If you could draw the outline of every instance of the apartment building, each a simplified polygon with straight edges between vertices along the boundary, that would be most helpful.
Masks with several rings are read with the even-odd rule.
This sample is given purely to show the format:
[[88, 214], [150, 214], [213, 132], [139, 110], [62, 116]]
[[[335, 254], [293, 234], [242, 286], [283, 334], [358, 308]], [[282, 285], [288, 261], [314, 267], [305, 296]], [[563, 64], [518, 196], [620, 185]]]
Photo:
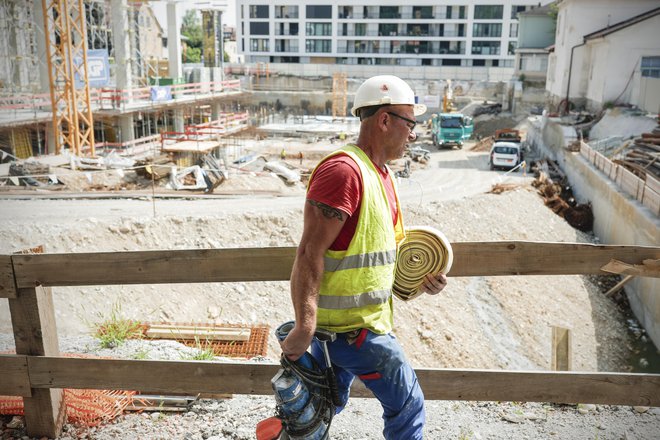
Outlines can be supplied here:
[[470, 0], [464, 1], [416, 0], [411, 4], [385, 0], [331, 1], [304, 1], [282, 0], [271, 2], [260, 0], [236, 0], [238, 50], [248, 63], [276, 63], [425, 66], [460, 66], [513, 67], [518, 36], [518, 14], [546, 4], [551, 1], [509, 0]]

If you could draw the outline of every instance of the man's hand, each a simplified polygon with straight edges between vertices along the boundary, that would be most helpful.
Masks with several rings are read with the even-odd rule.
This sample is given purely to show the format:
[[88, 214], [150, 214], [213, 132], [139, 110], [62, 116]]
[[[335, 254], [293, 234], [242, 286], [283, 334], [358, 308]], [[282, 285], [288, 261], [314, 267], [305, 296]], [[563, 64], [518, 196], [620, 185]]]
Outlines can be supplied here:
[[296, 325], [287, 336], [284, 341], [280, 342], [280, 345], [285, 356], [293, 362], [302, 356], [310, 345], [313, 337], [313, 331], [310, 333], [305, 331]]
[[425, 277], [424, 282], [421, 287], [421, 290], [426, 293], [431, 295], [435, 295], [439, 293], [446, 287], [447, 283], [447, 279], [445, 275], [440, 273], [436, 277], [429, 273]]

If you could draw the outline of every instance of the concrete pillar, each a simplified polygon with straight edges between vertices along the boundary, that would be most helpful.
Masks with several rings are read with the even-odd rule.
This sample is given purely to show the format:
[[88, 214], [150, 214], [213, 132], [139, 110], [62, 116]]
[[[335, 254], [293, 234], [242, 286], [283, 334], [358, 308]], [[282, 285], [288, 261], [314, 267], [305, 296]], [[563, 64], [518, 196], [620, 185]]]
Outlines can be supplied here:
[[[15, 62], [17, 65], [15, 71], [14, 84], [18, 84], [22, 90], [28, 89], [30, 85], [32, 65], [32, 57], [36, 54], [32, 54], [32, 49], [29, 44], [30, 40], [21, 34], [23, 29], [29, 28], [28, 12], [27, 10], [30, 6], [21, 2], [17, 2], [14, 6], [16, 20], [15, 27], [14, 39], [13, 43], [16, 51], [16, 58]], [[40, 38], [42, 34], [36, 33], [34, 36], [35, 39]]]
[[217, 120], [223, 112], [222, 109], [222, 104], [217, 102], [213, 102], [211, 105], [211, 112], [212, 110], [211, 119], [213, 120]]
[[126, 114], [119, 117], [120, 131], [120, 135], [119, 142], [126, 142], [131, 141], [135, 139], [134, 132], [134, 121], [133, 114]]
[[[42, 0], [33, 0], [33, 14], [34, 24], [37, 36], [36, 41], [37, 49], [39, 54], [47, 54], [46, 39], [50, 37], [46, 35], [44, 24], [44, 19], [42, 5]], [[39, 75], [40, 91], [43, 93], [50, 93], [50, 82], [47, 62], [44, 58], [43, 62], [38, 63], [39, 69]]]
[[177, 15], [177, 11], [178, 3], [170, 2], [167, 5], [167, 35], [169, 76], [173, 78], [179, 78], [183, 76], [182, 65], [182, 61], [180, 25]]
[[[46, 38], [50, 38], [45, 31], [45, 24], [42, 5], [42, 0], [33, 0], [33, 16], [36, 39], [36, 45], [38, 53], [47, 56]], [[51, 86], [48, 69], [48, 63], [44, 58], [43, 62], [38, 63], [40, 92], [46, 94], [50, 93]], [[46, 139], [44, 154], [54, 154], [56, 149], [56, 139], [54, 133], [54, 128], [52, 123], [47, 123], [44, 130]], [[42, 108], [42, 110], [50, 112], [53, 109], [49, 108]]]
[[42, 153], [46, 155], [55, 154], [56, 146], [56, 139], [54, 133], [54, 129], [52, 123], [47, 123], [44, 128], [45, 140], [45, 151]]
[[[111, 21], [116, 69], [116, 88], [120, 90], [125, 90], [129, 91], [132, 87], [132, 63], [130, 43], [130, 39], [128, 15], [128, 0], [111, 0]], [[131, 100], [131, 96], [129, 92], [128, 96], [123, 94], [124, 99], [123, 104], [128, 104]]]
[[173, 118], [173, 127], [175, 132], [184, 132], [184, 124], [183, 109], [179, 108], [176, 108], [172, 110]]

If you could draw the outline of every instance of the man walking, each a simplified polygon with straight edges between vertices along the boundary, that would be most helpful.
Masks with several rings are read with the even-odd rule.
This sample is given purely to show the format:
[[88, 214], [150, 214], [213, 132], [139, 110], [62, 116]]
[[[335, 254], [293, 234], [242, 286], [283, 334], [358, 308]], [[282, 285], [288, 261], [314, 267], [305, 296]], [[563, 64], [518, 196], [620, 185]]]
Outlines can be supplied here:
[[[304, 211], [304, 226], [291, 277], [291, 294], [295, 312], [295, 327], [281, 344], [283, 352], [290, 360], [297, 360], [312, 343], [312, 355], [324, 366], [323, 355], [318, 342], [312, 342], [313, 333], [317, 327], [337, 332], [337, 340], [328, 346], [342, 401], [346, 404], [351, 383], [356, 376], [372, 391], [383, 407], [384, 435], [386, 439], [421, 439], [425, 418], [423, 394], [415, 374], [392, 331], [393, 323], [393, 307], [392, 292], [397, 245], [404, 236], [403, 220], [393, 174], [385, 163], [403, 156], [407, 143], [415, 140], [415, 117], [425, 113], [426, 106], [415, 104], [414, 93], [407, 83], [395, 76], [383, 75], [370, 78], [358, 88], [352, 112], [361, 122], [357, 143], [347, 145], [326, 157], [312, 173]], [[438, 294], [446, 285], [446, 276], [427, 274], [422, 289], [430, 294]]]

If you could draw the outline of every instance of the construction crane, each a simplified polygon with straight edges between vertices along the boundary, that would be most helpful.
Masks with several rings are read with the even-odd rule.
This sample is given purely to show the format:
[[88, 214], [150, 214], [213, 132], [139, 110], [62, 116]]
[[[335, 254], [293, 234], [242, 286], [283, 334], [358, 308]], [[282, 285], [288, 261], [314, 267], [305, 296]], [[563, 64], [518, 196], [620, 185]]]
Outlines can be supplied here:
[[42, 0], [46, 46], [46, 57], [49, 76], [53, 126], [55, 142], [55, 152], [59, 153], [63, 148], [67, 148], [75, 155], [95, 155], [93, 121], [87, 65], [87, 50], [84, 0]]

